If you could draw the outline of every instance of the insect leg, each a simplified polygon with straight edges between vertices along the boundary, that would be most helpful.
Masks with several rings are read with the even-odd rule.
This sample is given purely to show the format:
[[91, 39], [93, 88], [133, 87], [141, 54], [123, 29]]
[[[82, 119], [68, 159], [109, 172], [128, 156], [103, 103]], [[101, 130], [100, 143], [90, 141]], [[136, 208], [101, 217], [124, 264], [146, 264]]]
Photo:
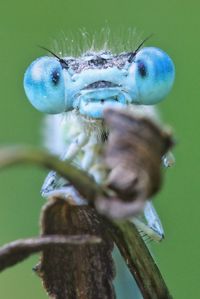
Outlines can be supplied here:
[[175, 158], [171, 151], [168, 152], [168, 153], [164, 155], [162, 159], [164, 167], [168, 168], [173, 166], [175, 163]]
[[[59, 190], [62, 194], [65, 193], [65, 188], [70, 186], [68, 185], [71, 185], [64, 179], [59, 176], [56, 172], [52, 171], [50, 171], [45, 180], [41, 189], [41, 193], [43, 197], [47, 197], [56, 193], [57, 195], [59, 192]], [[81, 133], [78, 137], [74, 139], [74, 140], [70, 145], [67, 151], [63, 157], [62, 159], [65, 160], [73, 160], [85, 144], [88, 142], [89, 136], [84, 133]]]
[[86, 143], [88, 142], [89, 138], [89, 136], [83, 132], [73, 141], [72, 142], [69, 147], [66, 153], [63, 158], [63, 160], [73, 160], [75, 157]]
[[85, 170], [85, 171], [89, 171], [89, 170], [95, 162], [97, 155], [98, 154], [96, 150], [95, 150], [97, 146], [96, 142], [92, 139], [94, 138], [90, 138], [90, 140], [86, 146], [84, 148], [84, 154], [83, 158], [81, 162], [81, 168]]
[[144, 217], [147, 222], [147, 224], [146, 224], [136, 217], [133, 218], [133, 223], [135, 224], [139, 231], [140, 231], [149, 236], [152, 240], [157, 241], [161, 241], [164, 237], [164, 230], [162, 226], [161, 222], [157, 213], [152, 203], [153, 202], [148, 201], [147, 202], [144, 209]]
[[98, 138], [96, 134], [92, 134], [88, 143], [84, 148], [84, 158], [83, 156], [81, 167], [82, 165], [82, 169], [86, 170], [90, 175], [92, 175], [95, 181], [100, 184], [103, 184], [106, 178], [106, 173], [107, 175], [106, 169], [102, 160], [102, 144], [98, 142]]

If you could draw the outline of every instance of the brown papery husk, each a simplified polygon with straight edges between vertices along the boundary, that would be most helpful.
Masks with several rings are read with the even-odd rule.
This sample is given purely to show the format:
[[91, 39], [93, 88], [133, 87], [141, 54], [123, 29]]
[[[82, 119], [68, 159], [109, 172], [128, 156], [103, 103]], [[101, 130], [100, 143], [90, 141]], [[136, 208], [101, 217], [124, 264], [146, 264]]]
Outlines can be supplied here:
[[115, 298], [114, 289], [112, 283], [115, 273], [111, 253], [113, 249], [113, 243], [104, 225], [96, 211], [91, 206], [73, 206], [68, 204], [66, 200], [54, 197], [50, 199], [48, 203], [44, 206], [41, 217], [41, 234], [45, 236], [52, 235], [81, 235], [89, 232], [101, 239], [101, 242], [97, 244], [84, 244], [80, 246], [60, 245], [43, 250], [41, 260], [35, 269], [38, 275], [42, 278], [43, 284], [48, 294], [51, 298], [62, 299], [87, 299], [100, 299], [104, 298], [111, 299]]
[[173, 143], [171, 135], [165, 130], [161, 128], [150, 119], [145, 117], [140, 117], [131, 113], [126, 110], [109, 108], [105, 110], [104, 115], [110, 132], [107, 146], [105, 152], [105, 161], [110, 171], [108, 179], [108, 186], [117, 192], [121, 199], [125, 201], [133, 201], [138, 199], [145, 200], [155, 194], [160, 189], [162, 178], [161, 164], [163, 155], [172, 147]]

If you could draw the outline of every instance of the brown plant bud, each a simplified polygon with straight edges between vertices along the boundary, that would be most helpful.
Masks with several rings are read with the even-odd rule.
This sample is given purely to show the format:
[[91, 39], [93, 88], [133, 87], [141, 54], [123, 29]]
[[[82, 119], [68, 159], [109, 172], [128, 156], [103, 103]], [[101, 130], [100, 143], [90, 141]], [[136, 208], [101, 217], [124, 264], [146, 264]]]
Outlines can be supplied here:
[[115, 191], [117, 196], [107, 199], [99, 199], [97, 203], [97, 208], [108, 215], [118, 218], [129, 216], [136, 214], [142, 210], [144, 205], [145, 201], [155, 194], [160, 189], [162, 178], [161, 164], [162, 158], [173, 145], [173, 141], [170, 133], [161, 128], [150, 119], [142, 116], [135, 115], [126, 110], [109, 108], [104, 111], [105, 121], [108, 126], [110, 131], [107, 145], [105, 151], [105, 162], [109, 172], [107, 183], [108, 187]]

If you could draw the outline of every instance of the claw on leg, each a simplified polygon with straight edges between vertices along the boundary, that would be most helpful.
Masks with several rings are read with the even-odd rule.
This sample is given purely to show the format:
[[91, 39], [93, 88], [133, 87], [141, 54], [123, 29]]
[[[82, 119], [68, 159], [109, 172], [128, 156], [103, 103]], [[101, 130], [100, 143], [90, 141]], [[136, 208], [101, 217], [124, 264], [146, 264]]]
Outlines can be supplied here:
[[162, 224], [158, 215], [152, 203], [153, 202], [147, 201], [144, 208], [144, 217], [147, 223], [148, 224], [146, 224], [136, 217], [133, 218], [133, 222], [141, 233], [142, 233], [150, 237], [152, 240], [160, 242], [160, 241], [164, 239], [164, 230]]
[[171, 151], [169, 151], [166, 155], [162, 156], [164, 157], [162, 158], [164, 167], [168, 168], [171, 167], [175, 164], [175, 158]]

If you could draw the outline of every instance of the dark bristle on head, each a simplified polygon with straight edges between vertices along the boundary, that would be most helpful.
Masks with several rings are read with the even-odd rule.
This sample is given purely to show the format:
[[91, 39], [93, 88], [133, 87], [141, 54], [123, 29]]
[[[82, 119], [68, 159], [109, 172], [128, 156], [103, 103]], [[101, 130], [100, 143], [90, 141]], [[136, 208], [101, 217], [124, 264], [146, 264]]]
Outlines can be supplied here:
[[60, 63], [62, 68], [64, 69], [68, 69], [69, 67], [68, 63], [64, 59], [60, 57], [52, 51], [45, 47], [41, 46], [39, 46], [40, 48], [48, 52], [54, 56], [54, 57], [58, 59]]
[[136, 49], [136, 50], [131, 53], [130, 54], [129, 59], [128, 57], [128, 61], [129, 63], [133, 62], [134, 58], [140, 49], [144, 44], [145, 42], [151, 38], [153, 34], [150, 35], [143, 40]]
[[[90, 69], [99, 68], [99, 69], [104, 68], [104, 69], [116, 66], [117, 68], [122, 69], [127, 62], [132, 63], [134, 60], [136, 55], [145, 42], [153, 35], [150, 35], [141, 42], [136, 48], [133, 52], [127, 51], [119, 52], [119, 54], [113, 54], [113, 51], [109, 50], [104, 46], [101, 50], [97, 49], [98, 50], [92, 49], [86, 51], [78, 57], [73, 56], [73, 57], [68, 56], [69, 52], [66, 56], [68, 57], [64, 58], [60, 57], [61, 56], [55, 53], [60, 53], [57, 46], [55, 51], [50, 50], [47, 48], [42, 46], [38, 46], [42, 49], [48, 52], [56, 58], [59, 62], [62, 68], [68, 70], [69, 68], [75, 73], [79, 73], [86, 69]], [[138, 71], [141, 71], [141, 76], [146, 78], [146, 73], [144, 68], [142, 68]], [[130, 44], [129, 47], [130, 50]]]

